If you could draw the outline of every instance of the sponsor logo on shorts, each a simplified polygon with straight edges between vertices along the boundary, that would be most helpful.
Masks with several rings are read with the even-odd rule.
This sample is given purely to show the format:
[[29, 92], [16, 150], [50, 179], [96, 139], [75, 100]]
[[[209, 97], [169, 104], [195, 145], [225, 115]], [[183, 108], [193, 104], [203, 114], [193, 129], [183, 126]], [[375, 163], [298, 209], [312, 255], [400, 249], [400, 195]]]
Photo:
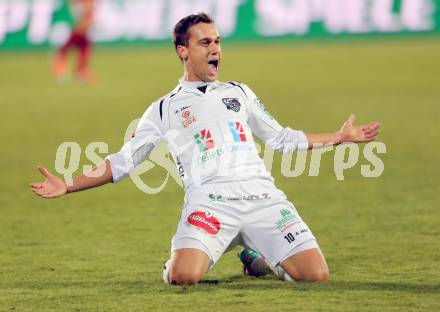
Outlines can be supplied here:
[[239, 122], [228, 122], [229, 128], [231, 132], [233, 139], [234, 142], [246, 142], [246, 135], [243, 129], [243, 127], [241, 123]]
[[222, 101], [225, 105], [228, 110], [231, 110], [238, 113], [240, 111], [241, 105], [237, 98], [223, 98]]
[[276, 223], [277, 228], [283, 232], [287, 229], [292, 225], [293, 225], [296, 218], [296, 216], [293, 212], [288, 209], [280, 209], [280, 213], [281, 217]]
[[209, 196], [210, 201], [215, 201], [222, 202], [226, 201], [226, 198], [224, 196], [220, 195], [218, 195], [210, 193], [208, 196]]
[[215, 194], [210, 193], [209, 196], [210, 201], [224, 202], [225, 201], [253, 201], [269, 199], [271, 198], [268, 193], [256, 194], [252, 194], [236, 196], [227, 196]]
[[306, 228], [302, 228], [304, 229], [301, 229], [295, 232], [295, 236], [297, 236], [304, 233], [308, 233], [310, 231]]
[[299, 235], [304, 233], [308, 233], [310, 231], [306, 228], [302, 228], [294, 232], [294, 234], [293, 234], [290, 232], [285, 235], [284, 238], [290, 244], [296, 240]]
[[180, 112], [180, 117], [182, 121], [183, 126], [186, 128], [188, 127], [197, 121], [192, 112], [188, 109], [186, 110], [182, 110], [184, 111]]
[[220, 222], [212, 213], [201, 211], [195, 211], [189, 215], [187, 219], [187, 223], [199, 229], [203, 230], [209, 234], [212, 235], [216, 235], [221, 230], [221, 226]]

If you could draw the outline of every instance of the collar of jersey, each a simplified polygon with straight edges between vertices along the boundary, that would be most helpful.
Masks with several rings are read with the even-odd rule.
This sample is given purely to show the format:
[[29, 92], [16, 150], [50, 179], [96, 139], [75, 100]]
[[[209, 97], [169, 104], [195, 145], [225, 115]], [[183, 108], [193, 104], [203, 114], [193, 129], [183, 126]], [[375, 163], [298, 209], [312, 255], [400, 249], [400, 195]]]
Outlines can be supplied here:
[[[218, 81], [211, 82], [195, 81], [188, 81], [180, 78], [179, 83], [183, 90], [189, 92], [194, 93], [199, 95], [203, 95], [209, 93], [214, 87], [218, 82]], [[203, 86], [207, 86], [205, 93], [204, 93], [197, 88], [201, 87]]]

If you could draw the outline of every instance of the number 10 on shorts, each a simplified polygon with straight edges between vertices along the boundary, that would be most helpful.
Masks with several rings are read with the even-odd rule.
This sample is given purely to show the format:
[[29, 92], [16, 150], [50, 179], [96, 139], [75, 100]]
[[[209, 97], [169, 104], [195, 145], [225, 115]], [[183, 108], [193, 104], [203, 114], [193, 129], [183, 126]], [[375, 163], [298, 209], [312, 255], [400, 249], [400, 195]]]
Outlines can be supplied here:
[[290, 244], [295, 241], [295, 238], [293, 234], [289, 232], [288, 234], [283, 237], [287, 240], [287, 242]]

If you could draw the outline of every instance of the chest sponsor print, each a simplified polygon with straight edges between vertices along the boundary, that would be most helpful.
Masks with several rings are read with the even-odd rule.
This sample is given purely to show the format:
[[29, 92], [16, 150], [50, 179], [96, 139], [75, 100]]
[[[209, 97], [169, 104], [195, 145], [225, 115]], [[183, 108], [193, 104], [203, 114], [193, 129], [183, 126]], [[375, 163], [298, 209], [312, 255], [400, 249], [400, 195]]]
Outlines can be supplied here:
[[191, 110], [187, 109], [180, 112], [179, 111], [180, 117], [180, 118], [184, 127], [186, 128], [193, 124], [197, 121], [194, 115]]
[[246, 135], [243, 129], [243, 127], [241, 123], [239, 122], [228, 122], [230, 132], [231, 132], [233, 139], [234, 142], [246, 142]]
[[210, 130], [206, 129], [202, 129], [202, 130], [194, 135], [194, 137], [195, 141], [199, 148], [200, 152], [204, 152], [215, 147], [214, 141], [211, 135], [211, 134]]
[[200, 164], [213, 159], [216, 159], [226, 153], [237, 153], [241, 152], [246, 153], [251, 151], [255, 148], [253, 144], [250, 144], [249, 139], [246, 134], [243, 126], [241, 122], [227, 122], [229, 132], [232, 137], [232, 142], [223, 142], [226, 144], [219, 144], [219, 142], [215, 142], [210, 129], [203, 129], [197, 132], [193, 136], [194, 140], [199, 150], [200, 154], [197, 158], [197, 162]]

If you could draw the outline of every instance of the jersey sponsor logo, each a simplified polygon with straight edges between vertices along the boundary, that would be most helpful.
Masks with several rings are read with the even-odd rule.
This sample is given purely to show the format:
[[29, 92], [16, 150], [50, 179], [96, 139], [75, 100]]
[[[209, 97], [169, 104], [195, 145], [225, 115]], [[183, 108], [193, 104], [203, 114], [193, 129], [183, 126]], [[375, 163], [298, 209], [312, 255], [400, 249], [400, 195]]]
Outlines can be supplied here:
[[183, 111], [188, 109], [189, 108], [191, 107], [189, 106], [182, 106], [184, 107], [179, 107], [181, 108], [176, 109], [174, 113], [177, 114]]
[[288, 209], [280, 209], [280, 212], [281, 218], [275, 223], [278, 229], [283, 232], [289, 228], [294, 224], [298, 222], [293, 222], [296, 220], [296, 216], [293, 212]]
[[217, 148], [219, 149], [210, 150], [203, 152], [197, 159], [197, 163], [199, 164], [204, 163], [210, 160], [215, 159], [224, 154], [226, 152], [221, 148]]
[[197, 121], [193, 114], [190, 110], [186, 109], [188, 110], [182, 110], [184, 111], [180, 112], [180, 116], [184, 127], [186, 128], [193, 124], [193, 123]]
[[[246, 142], [247, 139], [242, 126], [240, 122], [230, 123], [232, 128], [231, 133], [236, 136], [233, 143], [225, 144], [216, 148], [214, 141], [211, 134], [211, 131], [207, 129], [203, 129], [198, 132], [194, 135], [195, 142], [197, 145], [201, 154], [197, 158], [197, 163], [199, 164], [204, 163], [211, 160], [219, 157], [226, 153], [247, 152], [251, 151], [256, 147], [252, 144], [243, 144], [242, 142]], [[239, 145], [235, 142], [240, 142]], [[234, 132], [232, 133], [232, 129]]]
[[239, 122], [228, 122], [229, 128], [231, 132], [234, 142], [246, 142], [246, 136], [241, 123]]
[[237, 98], [223, 98], [222, 101], [225, 105], [228, 110], [231, 110], [238, 113], [240, 111], [241, 105]]
[[220, 156], [224, 154], [224, 150], [220, 147], [215, 149], [215, 144], [211, 134], [210, 130], [206, 129], [201, 130], [193, 136], [201, 154], [197, 157], [197, 161], [199, 164], [203, 163], [212, 159], [218, 158]]
[[206, 129], [202, 129], [200, 132], [195, 134], [194, 137], [195, 141], [199, 148], [200, 152], [206, 152], [206, 151], [215, 147], [214, 141], [213, 141], [210, 130]]
[[209, 212], [200, 211], [196, 211], [192, 213], [187, 217], [187, 223], [199, 229], [203, 230], [209, 234], [212, 235], [216, 235], [221, 229], [221, 224], [219, 220], [211, 213]]

